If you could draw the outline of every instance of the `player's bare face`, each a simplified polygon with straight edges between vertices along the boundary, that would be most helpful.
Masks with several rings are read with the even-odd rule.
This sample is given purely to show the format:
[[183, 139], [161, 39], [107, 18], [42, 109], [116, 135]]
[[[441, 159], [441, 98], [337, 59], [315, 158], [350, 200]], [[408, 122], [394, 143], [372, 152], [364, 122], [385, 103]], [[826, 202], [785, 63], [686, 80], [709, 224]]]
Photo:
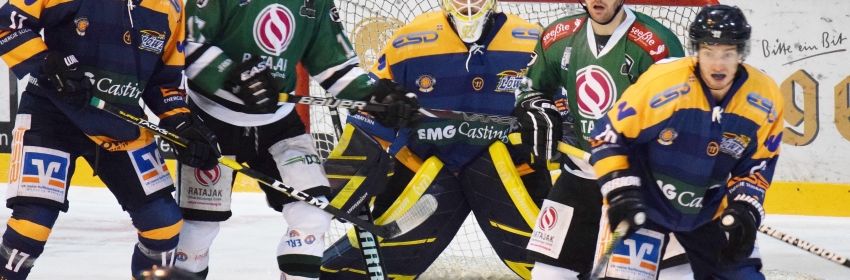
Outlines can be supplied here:
[[594, 21], [599, 22], [608, 22], [615, 16], [615, 12], [617, 8], [623, 0], [587, 0], [586, 3], [589, 14]]
[[702, 78], [706, 84], [712, 91], [719, 91], [724, 94], [730, 88], [737, 70], [741, 57], [736, 46], [732, 45], [701, 45], [698, 53], [699, 71]]

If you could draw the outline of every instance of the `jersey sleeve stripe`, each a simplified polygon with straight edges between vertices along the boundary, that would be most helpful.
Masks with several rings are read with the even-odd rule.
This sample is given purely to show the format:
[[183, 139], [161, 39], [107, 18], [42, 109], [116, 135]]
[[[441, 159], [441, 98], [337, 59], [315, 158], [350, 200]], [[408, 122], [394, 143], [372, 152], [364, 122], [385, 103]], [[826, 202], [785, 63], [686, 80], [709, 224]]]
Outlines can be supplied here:
[[[216, 47], [209, 47], [209, 45], [204, 45], [200, 47], [193, 46], [191, 51], [187, 60], [186, 74], [189, 79], [195, 79], [201, 71], [208, 67], [215, 61], [220, 61], [219, 56], [223, 54], [222, 50]], [[199, 44], [190, 44], [194, 46]]]
[[331, 67], [320, 73], [316, 75], [311, 75], [317, 82], [321, 84], [326, 80], [332, 77], [334, 74], [342, 69], [346, 68], [350, 65], [356, 65], [360, 63], [359, 58], [355, 56], [341, 64], [333, 67]]
[[30, 39], [22, 44], [14, 48], [10, 51], [0, 56], [6, 63], [9, 68], [13, 68], [19, 64], [33, 57], [37, 54], [48, 49], [45, 44], [39, 37], [35, 37]]
[[595, 173], [601, 175], [608, 174], [608, 173], [619, 170], [625, 170], [629, 168], [627, 157], [624, 155], [614, 155], [602, 159], [596, 162], [593, 166]]
[[362, 68], [355, 66], [348, 71], [341, 77], [333, 83], [330, 87], [326, 88], [328, 92], [336, 96], [346, 88], [354, 81], [359, 78], [364, 77], [365, 72]]

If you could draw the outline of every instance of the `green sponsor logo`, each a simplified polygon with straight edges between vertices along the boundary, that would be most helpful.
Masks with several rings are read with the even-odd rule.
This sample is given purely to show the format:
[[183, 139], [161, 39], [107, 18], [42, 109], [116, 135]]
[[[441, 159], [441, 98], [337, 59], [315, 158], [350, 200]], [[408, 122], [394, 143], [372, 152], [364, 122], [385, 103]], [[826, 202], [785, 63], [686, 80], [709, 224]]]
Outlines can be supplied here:
[[92, 91], [95, 96], [109, 103], [138, 104], [138, 103], [147, 82], [141, 81], [136, 77], [132, 75], [125, 75], [113, 72], [99, 70], [89, 67], [83, 67], [84, 74], [92, 84]]
[[305, 164], [320, 164], [321, 162], [320, 158], [316, 155], [302, 155], [304, 156], [299, 156], [286, 160], [283, 166], [285, 166], [296, 163], [301, 162]]
[[[702, 202], [705, 194], [708, 189], [703, 187], [696, 187], [665, 176], [659, 176], [656, 174], [657, 178], [661, 178], [661, 180], [657, 180], [656, 182], [663, 195], [667, 198], [674, 207], [681, 212], [687, 214], [698, 214], [703, 206]], [[720, 185], [715, 185], [710, 188], [720, 187]]]

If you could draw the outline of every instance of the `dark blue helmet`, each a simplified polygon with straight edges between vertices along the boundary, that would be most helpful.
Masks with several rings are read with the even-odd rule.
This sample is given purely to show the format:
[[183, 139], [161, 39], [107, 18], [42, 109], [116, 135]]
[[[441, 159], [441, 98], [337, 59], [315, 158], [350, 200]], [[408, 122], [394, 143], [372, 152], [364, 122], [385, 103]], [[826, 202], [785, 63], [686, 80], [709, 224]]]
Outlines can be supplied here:
[[723, 45], [734, 45], [738, 46], [738, 52], [745, 56], [748, 50], [749, 42], [751, 35], [751, 27], [748, 23], [743, 13], [737, 6], [719, 5], [710, 5], [702, 8], [699, 12], [689, 28], [689, 37], [691, 44], [692, 50], [696, 53], [700, 44]]

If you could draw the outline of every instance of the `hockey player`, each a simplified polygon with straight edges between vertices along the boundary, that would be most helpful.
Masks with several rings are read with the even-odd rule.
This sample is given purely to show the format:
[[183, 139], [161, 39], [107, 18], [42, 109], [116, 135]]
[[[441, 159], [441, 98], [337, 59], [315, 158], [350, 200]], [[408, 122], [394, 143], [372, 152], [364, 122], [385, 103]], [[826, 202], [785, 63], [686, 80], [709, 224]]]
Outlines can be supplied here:
[[[588, 150], [587, 138], [597, 120], [610, 110], [622, 92], [632, 84], [656, 61], [669, 57], [683, 57], [684, 52], [678, 38], [668, 29], [653, 19], [624, 5], [625, 0], [590, 0], [582, 4], [586, 12], [558, 20], [544, 30], [535, 51], [538, 55], [518, 93], [518, 117], [522, 124], [522, 143], [532, 145], [534, 153], [543, 158], [551, 158], [556, 149], [560, 134], [548, 131], [554, 121], [553, 117], [558, 113], [553, 105], [552, 99], [565, 120], [569, 120], [574, 127], [573, 131], [567, 131], [565, 139], [570, 144]], [[579, 158], [563, 156], [561, 162], [561, 173], [544, 203], [533, 234], [528, 246], [530, 258], [536, 262], [532, 275], [538, 279], [572, 279], [586, 277], [591, 272], [598, 238], [605, 239], [607, 230], [600, 231], [602, 201], [591, 165]], [[670, 260], [687, 260], [682, 256]]]
[[[365, 115], [353, 115], [342, 142], [348, 146], [338, 146], [331, 155], [326, 170], [334, 177], [356, 178], [356, 173], [334, 173], [342, 169], [344, 156], [366, 156], [367, 160], [382, 156], [368, 151], [378, 151], [382, 148], [364, 148], [370, 141], [384, 144], [394, 156], [394, 172], [384, 193], [378, 196], [373, 204], [377, 223], [390, 222], [425, 193], [437, 196], [439, 208], [434, 215], [408, 234], [380, 242], [383, 257], [382, 262], [388, 273], [395, 277], [412, 278], [424, 272], [447, 246], [471, 211], [498, 255], [513, 271], [524, 278], [530, 277], [531, 262], [526, 261], [526, 244], [543, 198], [552, 184], [545, 162], [531, 161], [527, 153], [520, 152], [507, 141], [510, 126], [493, 123], [431, 119], [415, 128], [396, 132], [380, 127]], [[515, 16], [496, 11], [496, 0], [447, 0], [442, 2], [443, 11], [426, 13], [418, 16], [409, 24], [397, 30], [380, 55], [371, 73], [381, 79], [391, 79], [417, 93], [423, 107], [510, 116], [515, 98], [513, 93], [522, 77], [541, 29]], [[360, 279], [368, 276], [356, 271], [366, 271], [353, 238], [341, 238], [324, 253], [322, 279]], [[362, 204], [370, 187], [384, 187], [379, 182], [381, 175], [386, 180], [387, 169], [376, 168], [384, 172], [368, 171], [378, 178], [350, 179], [331, 203], [339, 203], [341, 209], [351, 209]]]
[[145, 0], [123, 1], [61, 1], [9, 1], [0, 8], [0, 55], [17, 77], [30, 76], [28, 85], [21, 96], [14, 130], [10, 175], [6, 205], [13, 210], [0, 245], [0, 255], [5, 266], [0, 269], [0, 279], [25, 279], [42, 253], [59, 213], [69, 211], [67, 194], [77, 157], [84, 157], [130, 217], [138, 232], [138, 243], [134, 246], [131, 265], [133, 277], [155, 265], [162, 267], [172, 265], [182, 222], [181, 213], [171, 194], [174, 190], [173, 181], [151, 133], [110, 114], [88, 105], [92, 95], [136, 116], [144, 116], [140, 101], [160, 118], [160, 125], [191, 141], [187, 148], [176, 148], [178, 162], [208, 170], [216, 165], [218, 156], [214, 137], [199, 119], [190, 116], [182, 83], [184, 56], [181, 52], [184, 34], [182, 2]]
[[[200, 0], [187, 7], [188, 42], [186, 75], [189, 79], [190, 105], [194, 112], [206, 120], [210, 128], [219, 138], [223, 155], [235, 157], [235, 161], [247, 163], [251, 168], [273, 177], [289, 186], [326, 201], [328, 183], [312, 139], [291, 103], [278, 105], [278, 93], [294, 91], [296, 80], [296, 63], [301, 62], [312, 77], [327, 90], [339, 98], [354, 99], [370, 98], [389, 107], [389, 113], [380, 114], [379, 121], [391, 127], [405, 126], [416, 107], [416, 100], [405, 97], [405, 93], [392, 86], [382, 87], [373, 91], [373, 82], [358, 65], [359, 61], [344, 35], [337, 10], [331, 0], [299, 1], [254, 0], [250, 1], [216, 1]], [[176, 266], [205, 277], [208, 273], [209, 249], [220, 228], [220, 223], [231, 216], [230, 198], [234, 174], [216, 167], [212, 173], [185, 166], [180, 168], [178, 194], [180, 206], [186, 220], [178, 247], [178, 261]], [[318, 277], [324, 243], [323, 237], [330, 223], [331, 215], [318, 208], [297, 200], [261, 184], [270, 207], [282, 214], [288, 226], [277, 249], [277, 262], [283, 279], [314, 279]]]
[[[629, 256], [629, 250], [657, 247], [661, 245], [668, 233], [672, 232], [683, 246], [690, 259], [695, 279], [763, 279], [758, 251], [754, 247], [757, 229], [764, 217], [763, 202], [777, 163], [783, 128], [783, 99], [776, 83], [758, 69], [743, 63], [748, 51], [751, 29], [740, 9], [724, 5], [704, 6], [688, 29], [693, 56], [652, 66], [621, 98], [597, 124], [591, 135], [592, 163], [599, 177], [598, 183], [609, 205], [608, 216], [612, 227], [627, 220], [634, 231], [641, 223], [634, 219], [636, 213], [646, 212], [646, 220], [643, 226], [615, 249], [607, 276], [625, 278], [629, 269], [613, 260], [619, 256]], [[648, 253], [639, 262], [652, 262], [656, 255]]]

